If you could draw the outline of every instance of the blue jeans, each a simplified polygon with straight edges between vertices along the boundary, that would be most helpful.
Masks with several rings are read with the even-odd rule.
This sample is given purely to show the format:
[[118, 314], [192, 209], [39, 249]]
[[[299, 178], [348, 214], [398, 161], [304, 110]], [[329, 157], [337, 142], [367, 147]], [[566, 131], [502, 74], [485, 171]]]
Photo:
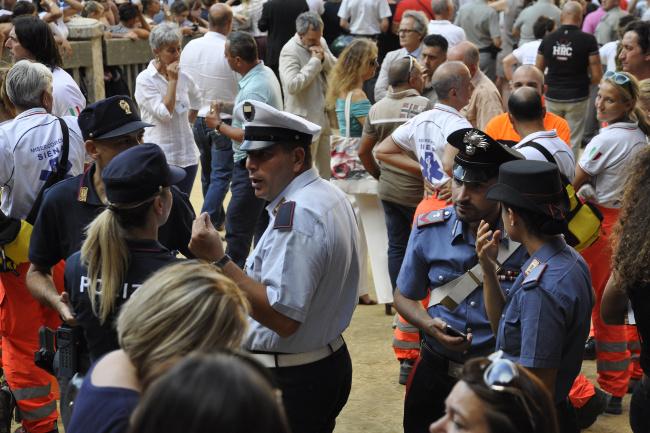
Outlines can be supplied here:
[[266, 228], [268, 217], [264, 209], [266, 201], [255, 196], [249, 177], [248, 171], [245, 167], [245, 160], [234, 163], [232, 175], [231, 197], [226, 214], [226, 237], [227, 247], [226, 252], [239, 267], [243, 268], [250, 249], [253, 238], [259, 239]]
[[388, 239], [388, 269], [393, 291], [396, 287], [396, 282], [405, 254], [408, 241], [410, 236], [412, 223], [416, 208], [406, 206], [383, 200], [381, 200], [384, 210]]
[[176, 185], [182, 192], [190, 196], [198, 168], [197, 164], [185, 167], [182, 167], [185, 172], [185, 177], [178, 183]]
[[[201, 212], [208, 212], [214, 225], [218, 227], [225, 221], [225, 213], [223, 207], [223, 202], [230, 186], [233, 168], [233, 153], [231, 140], [223, 135], [219, 135], [212, 129], [207, 127], [203, 117], [197, 117], [193, 130], [196, 143], [200, 153], [201, 169], [201, 177], [204, 200]], [[224, 120], [225, 123], [230, 124], [230, 120]]]

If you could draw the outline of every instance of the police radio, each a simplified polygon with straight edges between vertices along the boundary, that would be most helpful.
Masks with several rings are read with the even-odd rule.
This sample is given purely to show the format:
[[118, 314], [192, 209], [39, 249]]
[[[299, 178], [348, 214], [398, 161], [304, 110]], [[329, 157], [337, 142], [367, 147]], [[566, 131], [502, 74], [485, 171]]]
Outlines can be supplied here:
[[58, 377], [72, 378], [79, 368], [79, 363], [80, 345], [83, 340], [79, 334], [81, 331], [79, 327], [71, 327], [64, 324], [55, 331], [44, 326], [39, 329], [39, 339], [40, 347], [34, 356], [35, 364], [41, 368]]

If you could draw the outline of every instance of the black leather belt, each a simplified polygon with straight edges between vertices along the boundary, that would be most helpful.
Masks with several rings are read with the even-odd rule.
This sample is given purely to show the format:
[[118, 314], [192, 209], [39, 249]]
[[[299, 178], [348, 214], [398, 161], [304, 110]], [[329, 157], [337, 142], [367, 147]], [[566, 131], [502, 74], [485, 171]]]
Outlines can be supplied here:
[[463, 363], [460, 363], [450, 360], [437, 352], [427, 344], [425, 340], [422, 340], [421, 347], [421, 355], [423, 359], [435, 365], [439, 366], [440, 370], [444, 372], [452, 378], [459, 379], [461, 376], [463, 368]]

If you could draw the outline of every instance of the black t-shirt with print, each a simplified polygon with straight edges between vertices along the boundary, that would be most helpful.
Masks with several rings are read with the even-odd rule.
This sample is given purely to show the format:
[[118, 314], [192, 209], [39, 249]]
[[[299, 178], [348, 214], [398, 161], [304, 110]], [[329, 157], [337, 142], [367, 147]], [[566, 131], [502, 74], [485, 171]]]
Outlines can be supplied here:
[[545, 37], [540, 44], [538, 53], [544, 56], [547, 71], [545, 80], [548, 87], [545, 97], [550, 100], [566, 102], [588, 99], [590, 82], [589, 73], [589, 56], [599, 54], [598, 45], [594, 36], [581, 31], [578, 27], [571, 25], [563, 25], [559, 29]]

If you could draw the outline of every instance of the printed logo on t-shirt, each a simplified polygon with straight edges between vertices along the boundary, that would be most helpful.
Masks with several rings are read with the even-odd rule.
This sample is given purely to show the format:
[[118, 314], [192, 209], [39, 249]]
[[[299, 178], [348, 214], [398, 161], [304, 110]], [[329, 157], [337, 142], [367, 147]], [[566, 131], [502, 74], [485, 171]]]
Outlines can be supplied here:
[[434, 184], [434, 180], [439, 180], [443, 178], [444, 174], [441, 169], [441, 167], [433, 151], [425, 151], [419, 160], [423, 173], [424, 178], [430, 182]]
[[557, 60], [564, 61], [568, 60], [572, 56], [573, 52], [572, 42], [566, 42], [558, 40], [553, 47], [552, 54]]
[[600, 153], [599, 151], [599, 147], [594, 146], [591, 150], [589, 156], [590, 159], [594, 161], [598, 160], [602, 155], [601, 151]]

